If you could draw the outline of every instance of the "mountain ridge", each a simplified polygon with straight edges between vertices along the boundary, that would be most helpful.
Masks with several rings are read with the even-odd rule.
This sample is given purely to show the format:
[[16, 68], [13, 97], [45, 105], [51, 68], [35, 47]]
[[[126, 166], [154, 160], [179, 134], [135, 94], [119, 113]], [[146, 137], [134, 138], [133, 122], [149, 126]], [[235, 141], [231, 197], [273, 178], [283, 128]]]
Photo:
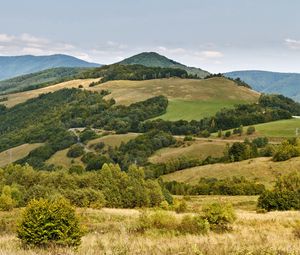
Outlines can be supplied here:
[[42, 71], [48, 69], [60, 67], [97, 67], [102, 65], [88, 62], [72, 56], [63, 54], [54, 54], [52, 55], [36, 56], [32, 55], [10, 56], [0, 56], [0, 80], [4, 80], [12, 78], [19, 76], [37, 72]]

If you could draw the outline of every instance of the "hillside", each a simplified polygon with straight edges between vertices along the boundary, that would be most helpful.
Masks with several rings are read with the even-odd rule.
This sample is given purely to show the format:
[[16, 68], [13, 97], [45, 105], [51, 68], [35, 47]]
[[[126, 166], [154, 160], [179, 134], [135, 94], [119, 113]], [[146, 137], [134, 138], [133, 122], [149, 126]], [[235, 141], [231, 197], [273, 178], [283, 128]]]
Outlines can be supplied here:
[[225, 73], [225, 76], [236, 79], [238, 77], [247, 83], [252, 86], [252, 88], [258, 91], [265, 93], [272, 93], [281, 94], [289, 97], [297, 101], [300, 101], [300, 74], [296, 73], [284, 73], [261, 71], [237, 71], [233, 72]]
[[163, 180], [168, 181], [173, 181], [184, 182], [192, 184], [197, 184], [201, 177], [206, 177], [222, 179], [229, 177], [243, 177], [255, 180], [268, 186], [271, 187], [276, 178], [280, 174], [285, 174], [291, 172], [300, 167], [300, 157], [296, 157], [287, 161], [279, 162], [274, 162], [269, 158], [256, 158], [239, 162], [229, 163], [223, 163], [201, 166], [187, 169], [179, 171], [169, 174], [163, 176]]
[[99, 64], [91, 63], [82, 60], [71, 56], [60, 54], [44, 56], [34, 56], [30, 55], [18, 56], [0, 56], [0, 80], [8, 79], [14, 77], [44, 70], [57, 67], [95, 67], [100, 66]]
[[24, 75], [15, 77], [7, 80], [0, 81], [0, 94], [16, 92], [24, 90], [31, 90], [59, 83], [65, 80], [69, 80], [77, 76], [86, 70], [86, 68], [72, 67], [59, 67], [45, 70], [38, 72]]
[[203, 78], [208, 75], [210, 73], [206, 71], [199, 68], [191, 67], [184, 65], [159, 54], [155, 52], [144, 52], [128, 58], [118, 63], [126, 65], [132, 65], [136, 64], [151, 67], [177, 68], [185, 70], [189, 74], [193, 75], [197, 75], [198, 77]]
[[168, 120], [175, 120], [184, 119], [186, 120], [199, 119], [206, 116], [211, 116], [219, 110], [225, 107], [230, 107], [240, 103], [249, 103], [256, 102], [258, 99], [260, 94], [254, 91], [241, 86], [237, 86], [234, 82], [224, 78], [218, 77], [204, 80], [190, 79], [180, 79], [176, 78], [164, 79], [159, 79], [143, 81], [110, 81], [90, 89], [93, 90], [108, 90], [112, 93], [106, 97], [110, 98], [114, 98], [118, 104], [123, 104], [128, 105], [135, 102], [144, 100], [153, 96], [162, 95], [166, 96], [169, 100], [169, 104], [166, 114], [159, 117]]

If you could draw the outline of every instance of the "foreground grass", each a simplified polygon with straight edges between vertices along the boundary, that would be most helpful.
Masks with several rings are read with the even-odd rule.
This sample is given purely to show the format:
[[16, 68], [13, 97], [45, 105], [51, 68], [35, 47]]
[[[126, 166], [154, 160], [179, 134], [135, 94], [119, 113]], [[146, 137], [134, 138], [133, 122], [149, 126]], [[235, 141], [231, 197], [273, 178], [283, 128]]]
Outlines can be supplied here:
[[[232, 232], [221, 234], [211, 232], [207, 235], [181, 235], [171, 232], [163, 232], [155, 230], [151, 230], [142, 234], [132, 231], [132, 227], [135, 223], [140, 212], [134, 209], [104, 209], [100, 210], [84, 209], [77, 210], [88, 231], [82, 240], [82, 244], [77, 251], [67, 248], [61, 248], [53, 247], [49, 249], [26, 249], [22, 247], [12, 231], [5, 231], [2, 229], [0, 233], [0, 254], [21, 255], [31, 255], [36, 254], [43, 255], [58, 254], [71, 255], [126, 254], [197, 254], [218, 255], [233, 254], [237, 255], [252, 254], [259, 255], [300, 254], [300, 241], [294, 237], [293, 228], [299, 220], [299, 212], [273, 212], [265, 214], [258, 214], [254, 212], [242, 210], [237, 211], [238, 220], [234, 223]], [[19, 210], [8, 213], [0, 213], [3, 226], [3, 219], [8, 221], [18, 216]], [[183, 213], [175, 216], [182, 217]]]
[[272, 187], [277, 176], [281, 174], [286, 174], [291, 172], [300, 167], [300, 157], [296, 157], [286, 161], [280, 162], [274, 162], [269, 158], [257, 158], [246, 160], [240, 162], [228, 163], [223, 163], [207, 165], [191, 168], [179, 171], [169, 174], [162, 176], [163, 180], [168, 181], [173, 181], [184, 182], [192, 184], [197, 184], [202, 177], [212, 177], [220, 179], [235, 177], [244, 177], [248, 179], [255, 180], [260, 183], [262, 183], [268, 187]]

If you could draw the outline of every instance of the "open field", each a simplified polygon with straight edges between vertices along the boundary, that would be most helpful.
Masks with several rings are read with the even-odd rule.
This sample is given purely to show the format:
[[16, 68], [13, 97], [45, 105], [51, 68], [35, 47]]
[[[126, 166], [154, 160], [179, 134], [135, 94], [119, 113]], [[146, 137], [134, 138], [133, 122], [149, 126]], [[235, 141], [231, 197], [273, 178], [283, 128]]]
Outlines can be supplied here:
[[69, 148], [62, 150], [57, 152], [53, 155], [45, 162], [50, 165], [52, 164], [59, 167], [64, 167], [62, 168], [68, 169], [73, 165], [80, 165], [84, 166], [84, 165], [80, 159], [80, 157], [76, 158], [71, 158], [67, 157], [67, 155]]
[[78, 88], [79, 85], [82, 85], [84, 89], [85, 88], [87, 89], [90, 83], [95, 82], [100, 80], [98, 79], [86, 79], [82, 80], [74, 80], [61, 83], [53, 85], [43, 88], [22, 92], [5, 95], [8, 99], [7, 101], [1, 102], [0, 103], [6, 105], [7, 107], [11, 107], [17, 104], [22, 103], [32, 98], [38, 97], [40, 94], [52, 92], [65, 88]]
[[[21, 255], [47, 255], [58, 254], [73, 255], [124, 254], [139, 254], [154, 255], [164, 254], [171, 255], [175, 254], [208, 255], [276, 255], [282, 254], [285, 255], [300, 254], [300, 243], [293, 233], [293, 229], [299, 221], [299, 212], [294, 211], [282, 212], [272, 212], [265, 214], [257, 214], [257, 212], [237, 209], [237, 219], [231, 232], [221, 234], [210, 232], [206, 235], [177, 234], [173, 232], [164, 232], [156, 230], [151, 230], [144, 233], [137, 233], [132, 230], [139, 214], [139, 210], [133, 209], [105, 209], [99, 210], [85, 209], [81, 209], [77, 211], [81, 217], [83, 226], [86, 226], [87, 232], [83, 238], [82, 243], [77, 251], [67, 248], [31, 249], [24, 249], [20, 244], [14, 233], [16, 221], [20, 214], [20, 210], [16, 210], [8, 213], [0, 212], [2, 223], [0, 231], [0, 254]], [[181, 218], [184, 214], [176, 214], [169, 212], [177, 218]]]
[[24, 144], [7, 150], [0, 153], [0, 167], [2, 167], [9, 164], [21, 159], [25, 157], [33, 150], [44, 144], [41, 143], [37, 143], [33, 144]]
[[149, 158], [150, 162], [155, 163], [159, 163], [164, 162], [181, 157], [186, 156], [192, 158], [204, 159], [210, 156], [215, 157], [219, 157], [223, 156], [224, 151], [226, 147], [226, 144], [230, 142], [226, 140], [222, 141], [211, 141], [207, 140], [198, 140], [186, 142], [184, 146], [180, 147], [170, 148], [164, 148], [157, 151], [154, 155]]
[[200, 178], [205, 177], [214, 177], [219, 179], [223, 179], [229, 177], [234, 177], [232, 176], [240, 177], [244, 176], [246, 178], [254, 180], [264, 184], [268, 187], [272, 187], [277, 175], [284, 174], [300, 169], [300, 156], [286, 161], [280, 162], [274, 162], [269, 158], [256, 158], [239, 162], [229, 163], [221, 163], [215, 164], [196, 167], [179, 171], [163, 176], [164, 181], [170, 181], [174, 180], [180, 182], [184, 182], [192, 184], [197, 184]]
[[116, 147], [120, 146], [122, 142], [126, 143], [130, 140], [133, 139], [139, 135], [140, 134], [132, 133], [129, 133], [125, 134], [114, 134], [108, 135], [95, 139], [91, 140], [87, 143], [87, 147], [90, 149], [92, 149], [93, 145], [102, 142], [105, 144], [106, 148], [110, 146], [112, 147]]

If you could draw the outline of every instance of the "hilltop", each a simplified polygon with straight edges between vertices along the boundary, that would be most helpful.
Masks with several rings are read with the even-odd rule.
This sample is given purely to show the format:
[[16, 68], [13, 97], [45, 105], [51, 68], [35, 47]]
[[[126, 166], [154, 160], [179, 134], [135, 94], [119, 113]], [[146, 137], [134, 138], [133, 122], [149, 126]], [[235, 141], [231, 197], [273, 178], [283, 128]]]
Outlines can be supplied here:
[[14, 77], [22, 75], [36, 72], [52, 68], [59, 67], [96, 67], [100, 66], [99, 64], [91, 63], [82, 60], [68, 55], [58, 54], [54, 54], [56, 55], [40, 56], [27, 55], [21, 56], [0, 56], [0, 80], [8, 79]]
[[142, 53], [141, 53], [125, 59], [123, 61], [119, 62], [119, 64], [128, 65], [132, 65], [136, 64], [151, 67], [175, 68], [184, 69], [186, 72], [191, 75], [196, 75], [200, 78], [203, 78], [210, 74], [206, 71], [199, 68], [193, 67], [189, 67], [187, 66], [170, 59], [155, 52], [144, 52]]
[[231, 78], [240, 78], [247, 83], [252, 86], [252, 88], [258, 91], [265, 93], [272, 93], [281, 94], [289, 97], [297, 101], [300, 101], [300, 86], [299, 88], [300, 80], [300, 73], [285, 73], [262, 71], [250, 70], [248, 71], [237, 71], [225, 73], [224, 75]]

